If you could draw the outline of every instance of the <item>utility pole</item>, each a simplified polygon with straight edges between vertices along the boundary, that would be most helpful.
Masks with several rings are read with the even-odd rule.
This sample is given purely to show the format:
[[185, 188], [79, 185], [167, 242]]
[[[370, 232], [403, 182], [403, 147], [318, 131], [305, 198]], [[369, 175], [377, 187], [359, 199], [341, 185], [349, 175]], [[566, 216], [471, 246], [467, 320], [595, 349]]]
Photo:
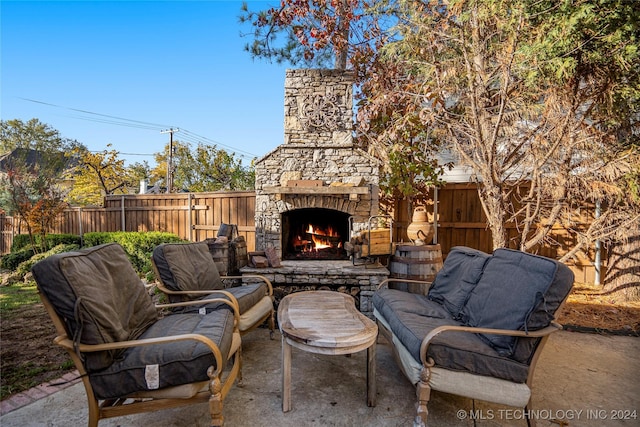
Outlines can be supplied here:
[[167, 161], [166, 186], [166, 193], [170, 193], [173, 188], [173, 157], [174, 153], [173, 138], [173, 134], [180, 131], [178, 129], [169, 128], [171, 129], [161, 131], [160, 134], [169, 133], [170, 135], [170, 140], [169, 151]]

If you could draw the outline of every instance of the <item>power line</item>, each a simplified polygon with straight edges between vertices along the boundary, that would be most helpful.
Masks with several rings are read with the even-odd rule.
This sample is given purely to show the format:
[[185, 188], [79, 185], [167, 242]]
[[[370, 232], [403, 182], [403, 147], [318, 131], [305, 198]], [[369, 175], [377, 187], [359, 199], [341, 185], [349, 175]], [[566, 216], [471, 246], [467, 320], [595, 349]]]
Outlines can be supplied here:
[[[173, 128], [173, 126], [131, 119], [94, 112], [87, 110], [68, 107], [42, 101], [20, 97], [18, 98], [30, 102], [87, 114], [98, 117], [86, 117], [79, 115], [67, 116], [76, 119], [114, 125], [126, 127], [160, 131], [167, 128]], [[187, 142], [209, 145], [213, 144], [224, 148], [238, 154], [239, 157], [246, 158], [254, 158], [260, 156], [211, 139], [187, 130], [181, 127], [181, 130], [185, 136], [183, 140]], [[134, 154], [138, 156], [144, 154]]]
[[242, 150], [237, 149], [219, 142], [200, 135], [194, 133], [187, 130], [182, 130], [186, 133], [209, 143], [220, 146], [229, 148], [244, 155], [252, 157], [258, 157], [258, 155]]
[[[160, 128], [167, 127], [166, 125], [159, 124], [130, 119], [99, 113], [94, 112], [86, 110], [67, 107], [51, 103], [26, 98], [19, 97], [19, 99], [31, 102], [50, 106], [79, 112], [87, 114], [99, 116], [114, 119], [120, 120], [126, 122], [137, 123], [142, 125], [151, 126], [156, 128]], [[85, 120], [89, 120], [87, 117]]]

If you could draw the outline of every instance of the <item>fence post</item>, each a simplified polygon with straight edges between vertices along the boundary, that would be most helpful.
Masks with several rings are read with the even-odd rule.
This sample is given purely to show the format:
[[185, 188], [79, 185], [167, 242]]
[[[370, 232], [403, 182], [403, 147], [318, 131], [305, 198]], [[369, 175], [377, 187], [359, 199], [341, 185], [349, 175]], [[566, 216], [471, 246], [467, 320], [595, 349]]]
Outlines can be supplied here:
[[193, 237], [192, 216], [192, 193], [188, 193], [188, 216], [187, 220], [188, 234], [188, 239], [189, 241], [193, 241]]
[[433, 223], [434, 227], [434, 231], [433, 242], [434, 245], [438, 243], [438, 187], [434, 185], [434, 195], [433, 199], [434, 205], [433, 211], [434, 219]]
[[85, 246], [84, 245], [83, 238], [83, 232], [82, 213], [82, 207], [78, 207], [78, 217], [79, 229], [79, 233], [81, 241], [81, 247]]
[[125, 206], [124, 195], [122, 195], [121, 198], [121, 231], [126, 231], [125, 211]]

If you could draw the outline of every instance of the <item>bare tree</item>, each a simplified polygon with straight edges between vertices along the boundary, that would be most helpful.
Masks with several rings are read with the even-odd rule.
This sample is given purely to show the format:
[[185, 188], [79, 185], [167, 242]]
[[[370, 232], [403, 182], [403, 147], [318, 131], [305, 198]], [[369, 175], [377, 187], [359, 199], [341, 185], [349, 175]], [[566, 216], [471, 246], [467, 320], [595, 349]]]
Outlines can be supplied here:
[[[616, 229], [626, 228], [640, 218], [640, 206], [621, 184], [638, 169], [632, 149], [638, 138], [630, 129], [637, 123], [638, 110], [624, 110], [623, 105], [636, 105], [639, 93], [637, 52], [629, 48], [639, 26], [617, 9], [618, 2], [581, 2], [578, 6], [539, 1], [492, 1], [420, 2], [408, 0], [397, 2], [397, 41], [383, 47], [383, 59], [401, 72], [391, 84], [371, 86], [360, 116], [379, 122], [388, 134], [404, 129], [417, 115], [431, 142], [450, 149], [462, 163], [472, 166], [479, 185], [479, 195], [492, 235], [494, 248], [509, 246], [532, 252], [544, 243], [552, 243], [554, 227], [563, 227], [575, 243], [565, 258], [584, 250], [596, 239], [612, 238]], [[586, 230], [576, 226], [576, 219], [584, 216], [585, 206], [601, 206], [601, 213]], [[411, 107], [395, 117], [388, 114], [399, 99]], [[515, 227], [517, 235], [510, 234], [509, 227]], [[389, 80], [383, 74], [377, 81]]]

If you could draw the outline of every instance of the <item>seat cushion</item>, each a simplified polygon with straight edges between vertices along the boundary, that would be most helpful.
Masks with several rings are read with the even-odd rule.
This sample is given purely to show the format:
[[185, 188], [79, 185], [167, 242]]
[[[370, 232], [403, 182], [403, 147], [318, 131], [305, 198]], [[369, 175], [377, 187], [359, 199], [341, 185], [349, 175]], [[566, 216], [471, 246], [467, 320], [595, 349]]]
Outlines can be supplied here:
[[[250, 284], [223, 289], [232, 294], [238, 301], [240, 315], [244, 314], [259, 302], [267, 295], [268, 289], [265, 282], [258, 283]], [[199, 299], [225, 298], [224, 294], [214, 293], [199, 297]], [[224, 304], [223, 302], [206, 304], [205, 307], [206, 311], [209, 312]], [[177, 310], [184, 310], [181, 312], [197, 312], [203, 307], [199, 306], [190, 306], [183, 309], [181, 307]]]
[[[63, 318], [71, 338], [85, 344], [98, 344], [135, 339], [157, 321], [158, 315], [150, 296], [132, 266], [123, 248], [116, 242], [76, 251], [63, 253], [51, 256], [34, 265], [32, 271], [39, 289], [50, 302], [59, 316]], [[90, 371], [99, 370], [109, 366], [115, 358], [119, 357], [123, 350], [115, 351], [91, 352], [84, 355], [86, 369]]]
[[[161, 280], [166, 287], [173, 291], [208, 290], [223, 289], [224, 285], [217, 268], [206, 243], [202, 242], [195, 243], [176, 243], [159, 245], [154, 250], [152, 256]], [[170, 302], [179, 302], [202, 298], [202, 294], [190, 294], [186, 295], [169, 295]]]
[[[488, 261], [478, 282], [471, 292], [462, 312], [462, 319], [466, 325], [477, 327], [518, 330], [523, 330], [529, 317], [537, 306], [542, 303], [552, 283], [559, 264], [553, 260], [519, 251], [507, 249], [497, 249]], [[513, 354], [515, 347], [516, 337], [481, 333], [481, 337], [503, 355], [509, 356]]]
[[451, 249], [442, 268], [437, 274], [435, 279], [428, 293], [428, 298], [444, 306], [455, 319], [461, 318], [462, 309], [470, 294], [482, 275], [483, 269], [490, 255], [474, 249], [459, 246]]
[[[215, 359], [211, 351], [206, 345], [194, 340], [189, 340], [129, 348], [107, 369], [89, 374], [89, 379], [98, 398], [102, 399], [120, 396], [142, 391], [161, 389], [194, 382], [208, 380], [207, 369], [211, 366], [215, 366]], [[209, 338], [220, 348], [223, 364], [228, 358], [233, 336], [233, 312], [228, 309], [220, 309], [205, 315], [194, 313], [169, 315], [159, 320], [142, 334], [141, 339], [163, 337], [181, 334], [200, 334]]]
[[[457, 332], [445, 332], [434, 339], [429, 347], [427, 355], [435, 361], [436, 366], [452, 370], [500, 378], [521, 383], [526, 382], [528, 371], [527, 365], [500, 354], [476, 334]], [[416, 361], [420, 362], [420, 348], [422, 341], [431, 330], [442, 325], [459, 325], [460, 323], [452, 318], [448, 311], [442, 307], [438, 308], [438, 304], [422, 296], [391, 289], [381, 289], [374, 294], [373, 303], [377, 313], [382, 317], [391, 330]]]

